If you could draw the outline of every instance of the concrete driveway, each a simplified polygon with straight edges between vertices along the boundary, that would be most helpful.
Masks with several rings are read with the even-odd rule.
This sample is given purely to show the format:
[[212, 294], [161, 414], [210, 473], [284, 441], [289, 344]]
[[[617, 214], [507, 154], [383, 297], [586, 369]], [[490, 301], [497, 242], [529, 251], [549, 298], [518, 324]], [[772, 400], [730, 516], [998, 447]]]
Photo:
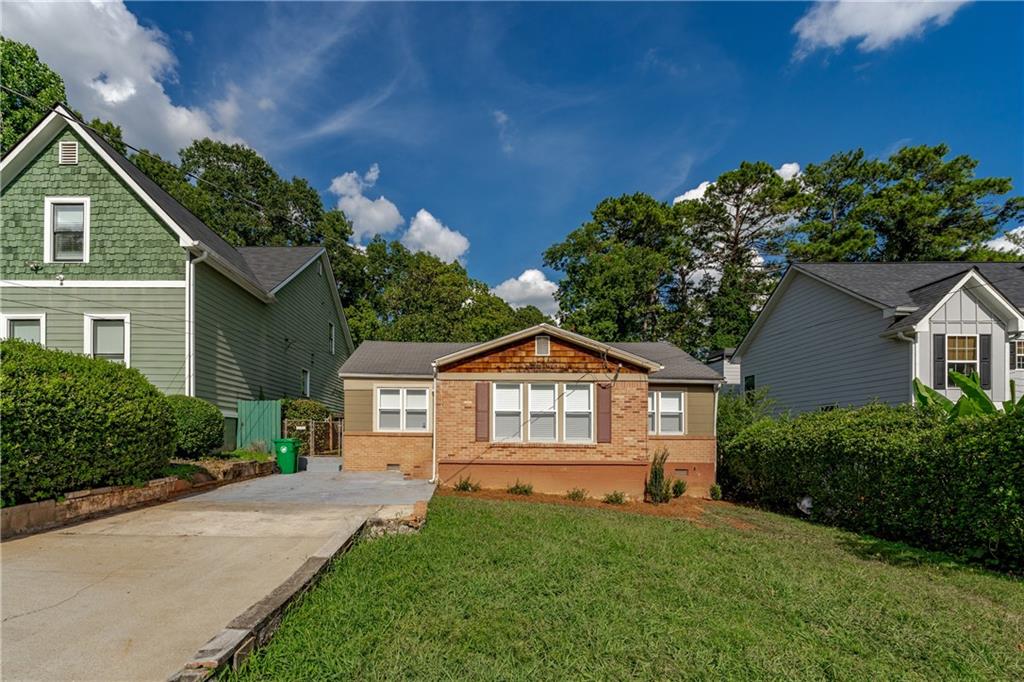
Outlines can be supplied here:
[[370, 516], [405, 516], [416, 501], [429, 499], [434, 487], [424, 481], [404, 481], [400, 474], [321, 473], [310, 471], [287, 476], [278, 475], [236, 484], [167, 504], [113, 516], [0, 544], [0, 614], [0, 676], [4, 680], [165, 680], [226, 624], [287, 579], [313, 553], [340, 534], [352, 534]]

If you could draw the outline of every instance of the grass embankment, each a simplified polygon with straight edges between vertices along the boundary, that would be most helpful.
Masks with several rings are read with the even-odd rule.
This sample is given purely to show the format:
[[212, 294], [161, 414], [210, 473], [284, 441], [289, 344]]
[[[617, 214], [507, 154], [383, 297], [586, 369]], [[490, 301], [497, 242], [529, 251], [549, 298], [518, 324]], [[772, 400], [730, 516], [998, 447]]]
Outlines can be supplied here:
[[427, 524], [418, 535], [389, 537], [357, 544], [287, 618], [271, 642], [233, 680], [411, 679], [678, 679], [683, 678], [786, 679], [1024, 679], [1024, 585], [1014, 579], [958, 564], [937, 555], [726, 503], [709, 504], [695, 522], [595, 509], [438, 496], [432, 501]]

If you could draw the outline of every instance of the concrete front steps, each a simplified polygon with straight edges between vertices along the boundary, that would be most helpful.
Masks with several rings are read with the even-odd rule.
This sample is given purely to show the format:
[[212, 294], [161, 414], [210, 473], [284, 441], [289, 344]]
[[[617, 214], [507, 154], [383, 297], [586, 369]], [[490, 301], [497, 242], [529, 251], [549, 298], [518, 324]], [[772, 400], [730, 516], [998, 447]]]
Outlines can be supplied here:
[[303, 470], [308, 472], [327, 473], [336, 473], [341, 470], [342, 464], [342, 458], [329, 456], [315, 456], [311, 457], [299, 457], [299, 470]]

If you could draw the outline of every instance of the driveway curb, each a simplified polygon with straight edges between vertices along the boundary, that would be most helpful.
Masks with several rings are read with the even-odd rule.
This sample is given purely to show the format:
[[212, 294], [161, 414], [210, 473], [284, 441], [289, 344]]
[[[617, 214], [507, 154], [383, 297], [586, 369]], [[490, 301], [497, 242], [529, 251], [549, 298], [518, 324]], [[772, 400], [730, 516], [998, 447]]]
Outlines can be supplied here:
[[169, 682], [200, 682], [213, 676], [221, 668], [228, 665], [235, 669], [241, 666], [254, 649], [265, 645], [272, 637], [279, 625], [287, 608], [307, 591], [314, 586], [333, 560], [347, 551], [366, 526], [368, 520], [364, 519], [354, 530], [347, 530], [334, 535], [312, 555], [283, 583], [230, 622], [224, 629], [204, 644], [182, 668], [168, 678]]

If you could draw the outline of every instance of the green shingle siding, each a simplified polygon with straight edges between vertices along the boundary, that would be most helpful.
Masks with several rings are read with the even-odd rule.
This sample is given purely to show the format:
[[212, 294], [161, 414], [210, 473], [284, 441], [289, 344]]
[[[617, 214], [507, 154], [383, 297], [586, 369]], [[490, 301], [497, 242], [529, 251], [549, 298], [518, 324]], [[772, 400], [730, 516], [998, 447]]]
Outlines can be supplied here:
[[[69, 130], [64, 130], [3, 190], [0, 201], [3, 228], [0, 235], [0, 278], [17, 280], [38, 279], [52, 280], [59, 273], [69, 279], [160, 280], [184, 279], [185, 257], [175, 234], [155, 217], [149, 210], [91, 150]], [[48, 196], [87, 196], [91, 198], [90, 227], [89, 263], [44, 264], [44, 198]], [[78, 165], [58, 165], [57, 146], [62, 139], [79, 141]], [[42, 268], [34, 273], [25, 262], [37, 262]]]
[[6, 316], [21, 313], [46, 313], [46, 347], [79, 353], [84, 351], [84, 314], [130, 313], [130, 364], [141, 371], [156, 387], [167, 393], [183, 393], [185, 386], [185, 288], [94, 289], [90, 288], [33, 288], [6, 287], [0, 289], [1, 309]]
[[[311, 396], [338, 411], [343, 409], [342, 385], [337, 373], [347, 356], [341, 320], [334, 305], [326, 276], [318, 273], [315, 264], [309, 267], [277, 293], [275, 302], [266, 304], [247, 293], [204, 263], [196, 267], [195, 295], [196, 335], [196, 395], [214, 403], [228, 414], [235, 414], [238, 399], [297, 397], [301, 394], [301, 368], [311, 371]], [[328, 322], [333, 322], [336, 329], [336, 354], [329, 353]]]

